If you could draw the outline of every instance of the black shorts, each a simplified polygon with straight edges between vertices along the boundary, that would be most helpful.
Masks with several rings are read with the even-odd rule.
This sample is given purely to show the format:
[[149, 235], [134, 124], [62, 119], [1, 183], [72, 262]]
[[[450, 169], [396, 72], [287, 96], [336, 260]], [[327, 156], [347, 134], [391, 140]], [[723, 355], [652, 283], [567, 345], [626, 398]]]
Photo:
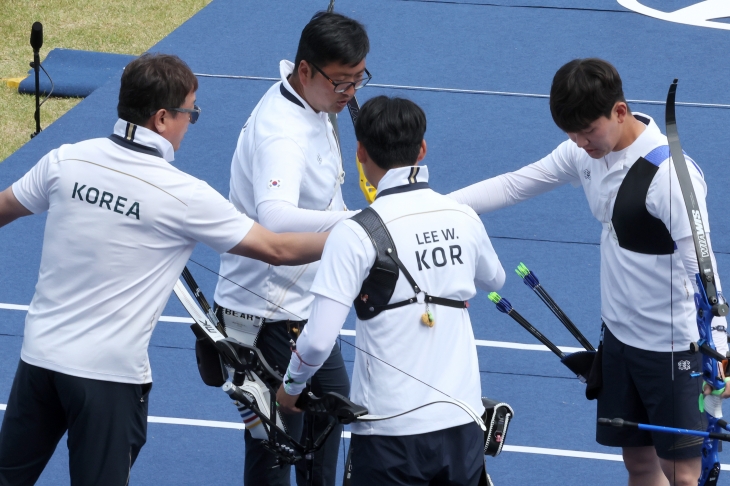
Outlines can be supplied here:
[[433, 485], [446, 486], [477, 486], [485, 469], [484, 456], [484, 433], [474, 422], [428, 433], [400, 436], [352, 435], [351, 444], [352, 486], [429, 486]]
[[[688, 351], [662, 352], [645, 351], [622, 343], [606, 327], [603, 342], [603, 387], [598, 397], [597, 418], [617, 418], [640, 423], [698, 430], [706, 430], [707, 424], [705, 414], [700, 412], [698, 401], [702, 389], [703, 379], [690, 377], [692, 372], [701, 372], [701, 356]], [[654, 446], [660, 458], [669, 460], [701, 457], [702, 437], [643, 431], [636, 429], [597, 426], [596, 439], [599, 444], [614, 447], [629, 447]]]

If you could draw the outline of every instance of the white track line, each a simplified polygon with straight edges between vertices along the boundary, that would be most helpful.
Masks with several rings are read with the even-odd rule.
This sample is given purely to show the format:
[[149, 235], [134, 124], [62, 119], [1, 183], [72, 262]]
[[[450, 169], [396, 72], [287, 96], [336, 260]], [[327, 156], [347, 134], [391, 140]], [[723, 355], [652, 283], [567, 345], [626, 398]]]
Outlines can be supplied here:
[[13, 310], [27, 311], [30, 307], [27, 305], [22, 305], [10, 304], [0, 303], [0, 309]]
[[[549, 352], [550, 350], [545, 346], [541, 344], [529, 344], [483, 340], [475, 340], [477, 346], [534, 351], [542, 351]], [[192, 324], [193, 320], [188, 317], [161, 316], [159, 322], [181, 323]], [[28, 305], [5, 304], [0, 302], [0, 309], [28, 311]], [[557, 347], [564, 352], [571, 353], [585, 350], [583, 348], [562, 346]], [[343, 330], [339, 333], [343, 336], [356, 336], [355, 330]]]
[[[490, 347], [536, 351], [550, 351], [547, 347], [541, 344], [529, 344], [483, 340], [475, 340], [477, 346]], [[558, 346], [559, 349], [565, 352], [571, 353], [573, 352], [584, 351], [584, 348], [563, 346]], [[356, 332], [353, 330], [346, 330], [344, 329], [339, 332], [343, 336], [356, 336]]]
[[[597, 453], [581, 451], [546, 448], [525, 446], [505, 445], [503, 450], [507, 452], [526, 453], [533, 454], [588, 459], [622, 462], [622, 456], [618, 454]], [[178, 425], [244, 430], [245, 428], [244, 423], [191, 419], [167, 417], [148, 416], [148, 423], [156, 423], [174, 425]], [[352, 434], [348, 431], [343, 431], [342, 437], [349, 439]], [[721, 470], [730, 470], [730, 464], [721, 464]], [[0, 404], [0, 410], [5, 410], [6, 404]]]
[[230, 422], [216, 421], [192, 419], [178, 418], [168, 417], [148, 416], [148, 423], [155, 423], [179, 425], [183, 425], [203, 427], [220, 428], [244, 430], [245, 428], [245, 424], [236, 422]]
[[[549, 99], [549, 95], [545, 94], [481, 90], [419, 86], [382, 84], [372, 83], [368, 83], [370, 87], [421, 91], [454, 93], [461, 94], [471, 94], [501, 96], [520, 97]], [[216, 74], [196, 73], [194, 74], [199, 77], [251, 80], [279, 81], [279, 78], [255, 76]], [[682, 106], [708, 108], [721, 108], [726, 109], [730, 108], [729, 104], [704, 103], [692, 102], [676, 102], [676, 106]], [[631, 103], [654, 105], [665, 105], [666, 101], [648, 100], [626, 100]]]
[[[183, 323], [191, 324], [195, 321], [188, 317], [162, 316], [158, 320], [162, 322]], [[29, 307], [28, 305], [20, 305], [14, 304], [0, 303], [0, 309], [11, 310], [28, 311]]]

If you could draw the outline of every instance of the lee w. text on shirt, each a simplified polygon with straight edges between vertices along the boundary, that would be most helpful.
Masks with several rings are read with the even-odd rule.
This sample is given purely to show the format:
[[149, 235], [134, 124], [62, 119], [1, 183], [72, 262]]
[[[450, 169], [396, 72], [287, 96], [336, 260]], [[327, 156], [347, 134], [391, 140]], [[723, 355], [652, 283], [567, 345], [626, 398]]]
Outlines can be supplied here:
[[[443, 267], [450, 261], [452, 265], [456, 265], [456, 262], [463, 265], [461, 258], [462, 251], [460, 245], [449, 245], [447, 250], [445, 247], [437, 246], [430, 249], [418, 250], [415, 252], [419, 271], [426, 269], [430, 269], [432, 265], [439, 267]], [[425, 231], [414, 234], [418, 245], [423, 245], [442, 242], [458, 239], [459, 237], [455, 235], [455, 230], [453, 228], [437, 230]]]

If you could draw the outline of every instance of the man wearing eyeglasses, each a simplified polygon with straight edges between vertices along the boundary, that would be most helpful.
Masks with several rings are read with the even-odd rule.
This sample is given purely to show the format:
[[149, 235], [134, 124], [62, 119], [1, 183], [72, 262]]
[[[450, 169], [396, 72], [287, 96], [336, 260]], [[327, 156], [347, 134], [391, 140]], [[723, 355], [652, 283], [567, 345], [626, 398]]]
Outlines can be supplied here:
[[[365, 65], [369, 42], [365, 28], [357, 21], [335, 13], [317, 13], [303, 29], [294, 63], [280, 61], [281, 81], [273, 85], [259, 102], [242, 129], [232, 161], [229, 199], [238, 209], [272, 231], [328, 231], [340, 221], [356, 213], [346, 210], [341, 191], [344, 175], [338, 139], [327, 113], [340, 113], [358, 90], [371, 79]], [[229, 336], [258, 347], [269, 364], [283, 373], [288, 365], [292, 347], [308, 318], [313, 297], [309, 292], [318, 264], [280, 268], [242, 257], [222, 255], [219, 279], [215, 295], [217, 313]], [[276, 468], [274, 456], [264, 449], [261, 442], [246, 431], [244, 483], [259, 485], [289, 485], [289, 467]], [[312, 391], [317, 395], [332, 391], [348, 396], [349, 382], [339, 346], [335, 345], [329, 357], [312, 380]], [[338, 425], [315, 457], [314, 485], [334, 485], [341, 430]], [[291, 415], [283, 417], [291, 436], [300, 437], [307, 417]], [[312, 419], [316, 438], [327, 424], [326, 419]], [[305, 473], [303, 464], [297, 464], [297, 482], [303, 485]], [[245, 292], [241, 286], [254, 292]]]
[[43, 157], [25, 176], [0, 193], [0, 228], [20, 217], [48, 212], [38, 282], [26, 318], [21, 356], [0, 430], [0, 485], [34, 485], [67, 430], [71, 485], [127, 486], [131, 468], [146, 439], [147, 414], [152, 378], [147, 349], [155, 326], [175, 284], [197, 242], [202, 242], [218, 252], [231, 252], [275, 264], [303, 264], [320, 258], [326, 235], [316, 233], [279, 235], [268, 231], [243, 214], [207, 184], [170, 165], [190, 124], [196, 121], [201, 110], [194, 105], [198, 82], [188, 66], [176, 56], [149, 53], [129, 63], [122, 75], [117, 119], [112, 136], [64, 145]]

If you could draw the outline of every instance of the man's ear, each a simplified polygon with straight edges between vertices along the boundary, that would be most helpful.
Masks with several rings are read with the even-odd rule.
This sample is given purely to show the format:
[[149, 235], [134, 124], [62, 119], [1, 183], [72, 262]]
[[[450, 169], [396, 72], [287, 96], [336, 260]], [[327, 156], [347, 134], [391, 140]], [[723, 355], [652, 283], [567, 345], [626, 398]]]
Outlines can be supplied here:
[[302, 60], [296, 70], [298, 77], [299, 82], [303, 85], [307, 85], [312, 73], [312, 69], [311, 68], [306, 60]]
[[164, 109], [160, 109], [151, 116], [145, 124], [144, 127], [149, 129], [153, 131], [158, 134], [162, 134], [166, 129], [166, 123], [169, 119], [171, 117], [171, 113]]
[[622, 123], [629, 112], [627, 104], [619, 100], [614, 107], [614, 111], [616, 114], [618, 122]]
[[361, 164], [370, 162], [369, 154], [367, 152], [363, 145], [358, 141], [357, 143], [357, 147], [356, 154], [358, 159]]
[[426, 139], [422, 140], [421, 145], [417, 159], [416, 164], [425, 158], [425, 157], [427, 153], [427, 145], [425, 140]]

